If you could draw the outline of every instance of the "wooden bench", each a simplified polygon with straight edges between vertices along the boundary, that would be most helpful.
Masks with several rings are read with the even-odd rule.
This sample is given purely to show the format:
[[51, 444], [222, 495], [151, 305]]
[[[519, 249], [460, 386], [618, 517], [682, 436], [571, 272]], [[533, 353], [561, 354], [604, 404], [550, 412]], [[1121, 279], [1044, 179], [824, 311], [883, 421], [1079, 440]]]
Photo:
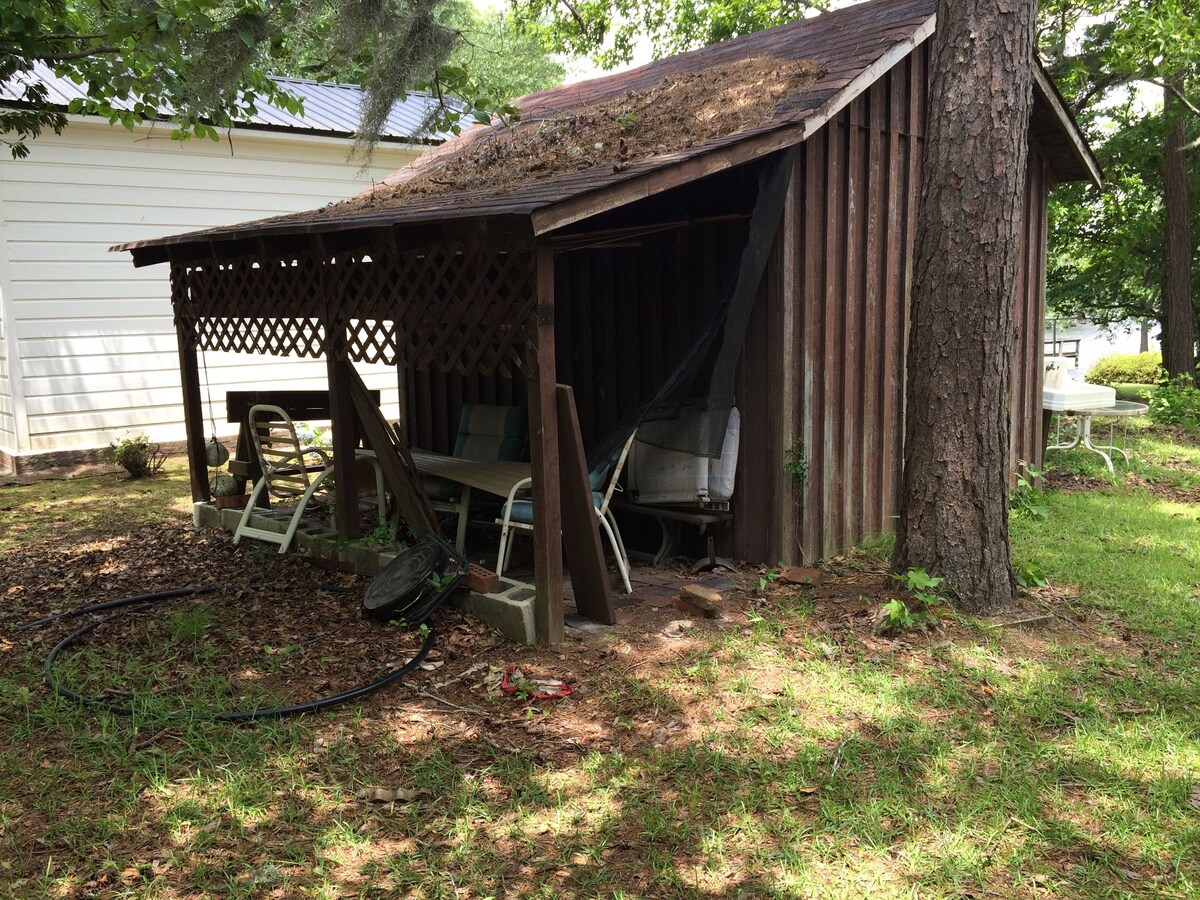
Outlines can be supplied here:
[[[712, 524], [732, 522], [732, 512], [727, 509], [710, 508], [699, 506], [661, 506], [645, 505], [614, 498], [612, 505], [616, 512], [653, 517], [661, 529], [661, 544], [650, 560], [656, 566], [662, 566], [670, 559], [682, 553], [682, 527], [689, 524], [697, 526], [703, 534]], [[728, 564], [716, 557], [712, 550], [713, 538], [709, 535], [709, 558], [700, 564]]]

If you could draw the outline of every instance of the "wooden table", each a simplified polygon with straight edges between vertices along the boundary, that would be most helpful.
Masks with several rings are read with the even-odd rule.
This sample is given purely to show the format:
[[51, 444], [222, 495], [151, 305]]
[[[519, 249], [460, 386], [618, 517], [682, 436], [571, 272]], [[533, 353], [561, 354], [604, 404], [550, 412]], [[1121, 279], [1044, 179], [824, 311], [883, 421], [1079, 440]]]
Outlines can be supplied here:
[[509, 495], [515, 485], [531, 476], [532, 470], [530, 462], [506, 461], [483, 461], [443, 455], [413, 448], [410, 452], [415, 466], [420, 473], [440, 477], [505, 498]]

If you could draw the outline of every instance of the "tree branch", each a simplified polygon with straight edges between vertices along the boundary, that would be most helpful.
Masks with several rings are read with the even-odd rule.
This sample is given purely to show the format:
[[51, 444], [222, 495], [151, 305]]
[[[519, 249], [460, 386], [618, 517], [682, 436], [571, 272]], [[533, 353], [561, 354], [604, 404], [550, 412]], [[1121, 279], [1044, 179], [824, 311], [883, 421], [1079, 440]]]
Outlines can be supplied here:
[[121, 52], [121, 47], [109, 45], [103, 45], [85, 50], [56, 54], [28, 53], [20, 54], [31, 60], [40, 60], [47, 63], [63, 62], [86, 58], [97, 55], [109, 55]]
[[1173, 84], [1169, 82], [1157, 79], [1147, 79], [1148, 82], [1169, 91], [1183, 105], [1195, 116], [1200, 117], [1200, 108], [1195, 105], [1184, 95], [1180, 89]]
[[[61, 42], [73, 41], [94, 40], [100, 39], [103, 35], [99, 33], [51, 33], [36, 36], [38, 40]], [[20, 42], [5, 38], [0, 40], [0, 44], [11, 46], [21, 46]]]
[[560, 4], [567, 8], [573, 18], [580, 29], [581, 33], [584, 37], [588, 37], [588, 29], [584, 21], [570, 0], [557, 0]]

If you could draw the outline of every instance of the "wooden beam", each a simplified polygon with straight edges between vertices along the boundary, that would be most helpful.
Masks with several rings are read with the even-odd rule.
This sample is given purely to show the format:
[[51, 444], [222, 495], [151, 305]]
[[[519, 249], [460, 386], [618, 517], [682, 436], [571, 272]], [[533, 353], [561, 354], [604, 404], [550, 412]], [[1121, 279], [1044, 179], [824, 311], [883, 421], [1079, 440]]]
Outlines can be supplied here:
[[186, 276], [182, 266], [172, 266], [171, 273], [172, 302], [176, 312], [176, 330], [182, 387], [185, 425], [185, 440], [189, 464], [191, 494], [194, 502], [210, 500], [207, 472], [202, 403], [197, 362], [196, 336], [189, 318], [179, 314], [186, 298]]
[[792, 477], [785, 470], [788, 452], [795, 447], [798, 437], [797, 412], [800, 370], [801, 338], [798, 322], [803, 301], [802, 286], [803, 271], [800, 258], [803, 175], [802, 157], [797, 154], [788, 186], [781, 229], [777, 237], [781, 250], [774, 258], [779, 267], [771, 290], [767, 293], [770, 343], [767, 349], [770, 356], [768, 370], [777, 374], [779, 394], [769, 407], [768, 416], [778, 437], [768, 449], [769, 466], [768, 482], [773, 485], [771, 503], [775, 526], [770, 541], [771, 559], [793, 564], [799, 561], [799, 537], [797, 533], [797, 505], [802, 499], [796, 492]]
[[348, 366], [346, 370], [351, 382], [351, 392], [357, 416], [367, 448], [374, 452], [385, 481], [405, 522], [418, 540], [430, 532], [440, 533], [437, 517], [423, 488], [423, 482], [414, 465], [407, 446], [399, 432], [391, 429], [371, 393], [355, 370]]
[[562, 543], [555, 358], [554, 309], [554, 261], [552, 249], [546, 241], [538, 245], [535, 254], [536, 276], [536, 303], [527, 360], [528, 393], [533, 484], [535, 573], [535, 636], [539, 646], [554, 646], [564, 639]]
[[608, 625], [616, 624], [609, 573], [605, 564], [599, 529], [599, 523], [589, 481], [589, 473], [572, 390], [569, 385], [557, 384], [556, 391], [562, 510], [562, 542], [571, 576], [576, 607], [583, 617]]

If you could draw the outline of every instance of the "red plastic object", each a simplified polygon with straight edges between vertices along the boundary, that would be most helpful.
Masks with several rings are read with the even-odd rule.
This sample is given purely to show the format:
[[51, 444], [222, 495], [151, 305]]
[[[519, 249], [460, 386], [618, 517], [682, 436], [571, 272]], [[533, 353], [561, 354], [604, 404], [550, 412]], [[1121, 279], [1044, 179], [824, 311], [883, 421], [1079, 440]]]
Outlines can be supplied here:
[[569, 683], [556, 679], [526, 679], [516, 682], [509, 680], [518, 667], [514, 664], [508, 667], [502, 679], [500, 687], [505, 694], [511, 695], [523, 690], [534, 700], [541, 700], [560, 699], [571, 694], [573, 690]]

